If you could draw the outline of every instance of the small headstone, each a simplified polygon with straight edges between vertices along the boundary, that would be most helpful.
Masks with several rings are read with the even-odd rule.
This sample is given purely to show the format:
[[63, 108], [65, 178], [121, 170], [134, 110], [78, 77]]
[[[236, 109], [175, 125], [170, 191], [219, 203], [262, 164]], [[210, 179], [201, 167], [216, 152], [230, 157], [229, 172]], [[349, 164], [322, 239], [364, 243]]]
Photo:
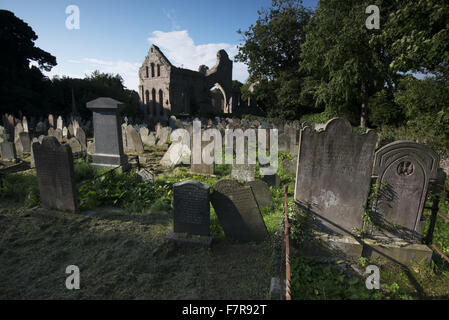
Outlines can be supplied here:
[[28, 153], [32, 152], [31, 151], [31, 145], [30, 136], [28, 132], [21, 132], [19, 135], [19, 137], [23, 152]]
[[15, 145], [13, 142], [7, 141], [5, 141], [1, 143], [1, 151], [2, 159], [6, 161], [14, 162], [17, 160], [17, 156], [16, 152]]
[[22, 122], [22, 124], [24, 132], [29, 132], [28, 122], [26, 117], [24, 115]]
[[185, 233], [203, 236], [210, 236], [210, 206], [209, 202], [210, 192], [210, 188], [196, 181], [186, 181], [173, 185], [173, 199], [174, 221], [174, 233]]
[[77, 138], [73, 137], [68, 140], [69, 147], [70, 145], [72, 152], [72, 153], [77, 154], [82, 152], [83, 150], [81, 143], [79, 142]]
[[152, 172], [145, 169], [142, 169], [137, 172], [137, 176], [139, 179], [141, 181], [153, 183], [154, 181], [154, 175]]
[[50, 136], [44, 138], [41, 144], [37, 143], [33, 143], [33, 152], [35, 160], [36, 170], [41, 202], [43, 207], [47, 209], [54, 209], [62, 211], [76, 212], [78, 208], [77, 191], [75, 184], [72, 151], [68, 145], [61, 145], [55, 137]]
[[[194, 173], [208, 175], [213, 175], [214, 173], [214, 163], [208, 164], [203, 161], [204, 157], [202, 156], [208, 151], [204, 148], [212, 142], [206, 141], [202, 141], [201, 144], [201, 150], [197, 150], [201, 152], [201, 163], [199, 164], [195, 164], [193, 163], [195, 148], [192, 148], [191, 167], [191, 172]], [[214, 151], [212, 148], [211, 155], [210, 155], [213, 159], [214, 155]]]
[[379, 238], [396, 239], [414, 242], [420, 242], [424, 227], [421, 221], [422, 214], [430, 181], [434, 181], [438, 178], [439, 156], [430, 147], [413, 142], [403, 141], [396, 141], [383, 147], [376, 152], [373, 172], [378, 178], [377, 184], [379, 189], [384, 185], [384, 189], [374, 204], [374, 222], [379, 228], [374, 231], [374, 235]]
[[237, 240], [246, 242], [253, 241], [263, 241], [268, 235], [268, 233], [257, 203], [252, 190], [250, 186], [241, 186], [237, 181], [229, 179], [224, 179], [217, 182], [214, 187], [214, 191], [211, 197], [211, 201], [220, 222], [227, 237]]
[[129, 125], [128, 125], [126, 129], [126, 139], [127, 137], [128, 150], [130, 150], [130, 152], [135, 152], [139, 153], [143, 152], [143, 146], [141, 138], [139, 134], [133, 126]]
[[296, 173], [297, 161], [297, 157], [296, 157], [292, 159], [285, 158], [282, 162], [282, 165], [285, 171], [290, 174], [295, 175]]
[[88, 141], [87, 149], [87, 153], [90, 155], [94, 154], [95, 152], [95, 143], [91, 141]]
[[68, 130], [68, 134], [71, 136], [69, 137], [74, 137], [75, 135], [73, 125], [71, 122], [67, 128]]
[[58, 116], [57, 121], [57, 129], [60, 129], [62, 132], [63, 126], [63, 120], [61, 116]]
[[[31, 153], [30, 164], [30, 168], [35, 168], [35, 162], [33, 149], [31, 146]], [[32, 143], [32, 144], [37, 143], [41, 143], [38, 138], [33, 138]]]
[[168, 143], [168, 137], [170, 133], [170, 128], [166, 127], [162, 127], [159, 131], [159, 136], [157, 140], [157, 145], [160, 146], [164, 145], [164, 144]]
[[259, 179], [246, 183], [251, 187], [259, 207], [270, 207], [273, 205], [271, 193], [269, 188], [267, 184], [263, 181]]
[[63, 137], [64, 138], [71, 138], [69, 137], [68, 136], [68, 131], [67, 127], [64, 127], [62, 131]]

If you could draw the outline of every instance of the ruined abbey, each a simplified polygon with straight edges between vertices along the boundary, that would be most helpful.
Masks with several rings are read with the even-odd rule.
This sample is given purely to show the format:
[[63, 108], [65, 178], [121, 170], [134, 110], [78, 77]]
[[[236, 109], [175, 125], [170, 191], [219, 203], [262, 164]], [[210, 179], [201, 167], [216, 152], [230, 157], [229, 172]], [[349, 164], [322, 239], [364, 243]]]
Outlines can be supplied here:
[[[173, 66], [157, 46], [152, 45], [139, 71], [139, 94], [142, 111], [147, 119], [158, 120], [166, 119], [171, 115], [190, 115], [198, 112], [215, 113], [232, 113], [232, 106], [236, 101], [232, 97], [232, 68], [233, 64], [225, 50], [218, 51], [216, 65], [210, 69], [204, 65], [199, 66], [198, 72]], [[223, 95], [218, 99], [210, 89], [216, 87]]]

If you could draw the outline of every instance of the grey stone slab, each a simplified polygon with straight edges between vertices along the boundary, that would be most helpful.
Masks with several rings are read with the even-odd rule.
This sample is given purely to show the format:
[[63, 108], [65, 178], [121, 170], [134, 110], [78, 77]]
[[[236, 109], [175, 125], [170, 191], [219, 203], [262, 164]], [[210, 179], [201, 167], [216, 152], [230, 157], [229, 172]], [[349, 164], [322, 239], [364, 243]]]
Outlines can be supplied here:
[[375, 217], [375, 223], [382, 228], [374, 232], [377, 237], [394, 238], [417, 242], [421, 240], [422, 230], [421, 219], [430, 180], [437, 180], [437, 170], [439, 166], [439, 156], [430, 147], [409, 141], [396, 141], [385, 146], [378, 150], [375, 155], [374, 176], [378, 177], [378, 187], [385, 186], [382, 192], [374, 205]]
[[130, 125], [129, 124], [126, 128], [126, 135], [128, 150], [135, 153], [135, 152], [139, 153], [143, 152], [143, 144], [140, 135], [134, 127]]
[[348, 120], [340, 119], [332, 119], [327, 124], [325, 130], [317, 132], [308, 127], [301, 130], [299, 153], [299, 158], [296, 177], [295, 198], [296, 202], [316, 217], [316, 226], [325, 232], [331, 234], [345, 235], [352, 234], [357, 229], [362, 229], [362, 215], [367, 202], [371, 178], [371, 171], [377, 140], [377, 134], [371, 130], [364, 134], [354, 133]]
[[211, 197], [211, 201], [220, 222], [227, 237], [240, 241], [246, 242], [255, 241], [262, 241], [269, 235], [258, 205], [250, 186], [242, 186], [237, 181], [229, 179], [224, 179], [217, 182], [214, 187], [214, 191]]
[[44, 138], [41, 144], [37, 143], [33, 143], [33, 152], [35, 161], [38, 184], [42, 206], [47, 209], [54, 209], [62, 211], [77, 212], [78, 208], [77, 191], [75, 184], [72, 151], [68, 145], [60, 145], [55, 137], [50, 136]]
[[85, 131], [80, 127], [81, 128], [77, 128], [75, 138], [79, 141], [81, 145], [83, 150], [86, 150], [87, 148], [87, 139]]
[[32, 152], [31, 151], [31, 143], [30, 136], [28, 132], [22, 132], [19, 134], [19, 138], [22, 148], [23, 152], [28, 153]]
[[174, 233], [184, 233], [207, 236], [210, 236], [210, 188], [196, 181], [186, 181], [173, 185], [173, 199], [174, 221]]
[[269, 188], [267, 184], [263, 181], [259, 179], [255, 180], [247, 183], [247, 185], [251, 186], [254, 195], [259, 206], [260, 207], [270, 207], [273, 205], [271, 193]]
[[1, 143], [1, 151], [2, 159], [6, 161], [15, 161], [17, 160], [17, 156], [16, 152], [15, 145], [13, 142], [7, 141], [5, 141]]

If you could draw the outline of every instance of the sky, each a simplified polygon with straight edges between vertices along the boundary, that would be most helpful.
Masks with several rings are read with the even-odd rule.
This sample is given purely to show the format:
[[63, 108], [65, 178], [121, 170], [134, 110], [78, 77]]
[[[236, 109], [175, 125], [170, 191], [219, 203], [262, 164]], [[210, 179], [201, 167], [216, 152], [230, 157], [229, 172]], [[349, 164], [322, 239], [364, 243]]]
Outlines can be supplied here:
[[[138, 69], [143, 62], [151, 45], [156, 44], [175, 66], [196, 70], [202, 64], [212, 67], [216, 62], [216, 54], [218, 50], [225, 49], [232, 60], [237, 52], [237, 47], [242, 41], [242, 36], [236, 33], [238, 29], [245, 30], [258, 19], [258, 10], [271, 7], [271, 0], [165, 0], [129, 1], [117, 0], [97, 0], [93, 1], [79, 0], [1, 0], [0, 9], [9, 10], [32, 27], [38, 37], [35, 45], [57, 57], [58, 65], [48, 73], [43, 73], [51, 78], [56, 75], [83, 78], [95, 70], [121, 75], [127, 88], [137, 90], [138, 84]], [[246, 64], [233, 62], [233, 79], [245, 82], [248, 75]], [[79, 29], [67, 29], [65, 20], [74, 21], [71, 17], [73, 11], [66, 12], [66, 8], [72, 5], [79, 7]], [[317, 0], [304, 0], [304, 6], [313, 8], [316, 6]]]

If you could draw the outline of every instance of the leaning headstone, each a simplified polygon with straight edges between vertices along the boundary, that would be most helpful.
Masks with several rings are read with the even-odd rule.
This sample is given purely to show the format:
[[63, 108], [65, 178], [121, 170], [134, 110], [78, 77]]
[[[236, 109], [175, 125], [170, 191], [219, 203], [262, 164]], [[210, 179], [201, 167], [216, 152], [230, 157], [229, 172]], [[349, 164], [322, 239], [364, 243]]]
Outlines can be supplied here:
[[267, 184], [263, 181], [259, 179], [246, 183], [251, 187], [259, 207], [270, 207], [273, 205], [271, 193], [269, 188]]
[[234, 179], [247, 182], [256, 180], [255, 179], [256, 164], [236, 164], [234, 160], [234, 163], [232, 164], [231, 177]]
[[206, 236], [210, 236], [210, 206], [209, 202], [210, 192], [210, 188], [196, 181], [186, 181], [173, 185], [173, 203], [174, 219], [173, 221], [175, 233], [186, 233], [195, 235]]
[[1, 152], [2, 158], [4, 161], [15, 162], [17, 161], [17, 156], [16, 152], [15, 145], [13, 142], [7, 141], [5, 141], [1, 143]]
[[154, 175], [152, 172], [145, 169], [142, 169], [137, 172], [137, 176], [140, 181], [152, 183], [154, 182]]
[[77, 129], [76, 134], [75, 136], [80, 143], [84, 151], [85, 150], [87, 149], [87, 140], [86, 135], [84, 130], [81, 127]]
[[211, 197], [211, 201], [220, 222], [227, 237], [237, 240], [246, 242], [253, 241], [263, 241], [268, 235], [268, 233], [257, 203], [252, 190], [250, 186], [241, 186], [237, 181], [229, 179], [224, 179], [217, 182], [214, 187], [214, 191]]
[[47, 209], [54, 209], [62, 211], [76, 212], [78, 210], [77, 191], [75, 184], [72, 151], [68, 145], [61, 145], [56, 138], [50, 136], [43, 139], [42, 144], [33, 143], [33, 151], [35, 162], [36, 170], [41, 202], [43, 207]]
[[103, 168], [120, 166], [127, 168], [128, 164], [127, 156], [123, 153], [123, 148], [121, 127], [119, 123], [119, 105], [123, 103], [110, 98], [99, 98], [87, 103], [87, 108], [93, 111], [93, 118], [95, 145], [95, 153], [92, 157], [92, 161], [91, 166], [98, 168]]
[[332, 119], [327, 123], [324, 131], [317, 132], [308, 127], [304, 128], [301, 132], [297, 171], [296, 177], [295, 202], [316, 217], [316, 226], [327, 234], [352, 235], [355, 229], [361, 229], [363, 208], [366, 204], [370, 187], [371, 171], [377, 139], [377, 134], [371, 130], [364, 134], [354, 133], [348, 120], [340, 119]]
[[378, 238], [396, 239], [414, 242], [421, 242], [424, 226], [421, 220], [423, 210], [425, 205], [428, 188], [431, 181], [435, 181], [438, 177], [437, 172], [439, 165], [439, 156], [430, 147], [409, 141], [396, 141], [383, 147], [376, 152], [373, 172], [374, 176], [378, 177], [377, 186], [382, 191], [374, 204], [374, 215], [375, 223], [379, 228], [374, 229], [374, 235]]

